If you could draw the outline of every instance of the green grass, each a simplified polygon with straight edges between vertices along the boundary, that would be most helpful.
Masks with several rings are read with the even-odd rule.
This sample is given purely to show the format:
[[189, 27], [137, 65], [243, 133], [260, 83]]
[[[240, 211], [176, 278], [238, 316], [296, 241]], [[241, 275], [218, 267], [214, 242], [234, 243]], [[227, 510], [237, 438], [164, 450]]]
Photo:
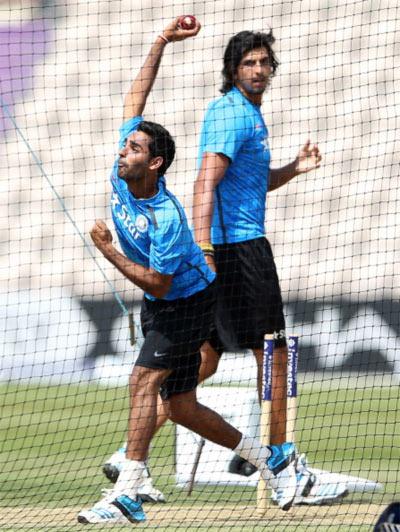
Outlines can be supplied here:
[[400, 421], [400, 390], [398, 386], [384, 388], [344, 389], [329, 391], [306, 391], [301, 393], [298, 420], [301, 448], [307, 449], [307, 457], [314, 465], [329, 466], [330, 470], [340, 469], [358, 476], [366, 476], [386, 483], [387, 493], [399, 494], [399, 470], [400, 450], [399, 425]]
[[[123, 388], [105, 388], [93, 385], [47, 387], [4, 385], [0, 387], [1, 418], [0, 423], [0, 507], [84, 507], [99, 499], [99, 487], [105, 485], [100, 466], [125, 436], [127, 412], [127, 390]], [[343, 471], [385, 483], [385, 493], [373, 496], [377, 503], [388, 502], [399, 496], [400, 476], [399, 471], [400, 455], [400, 392], [398, 387], [329, 390], [319, 387], [303, 386], [299, 400], [297, 431], [299, 447], [307, 451], [308, 458], [314, 466], [335, 471]], [[246, 488], [209, 486], [196, 488], [191, 498], [174, 486], [174, 427], [168, 423], [156, 437], [152, 446], [151, 467], [158, 486], [167, 494], [168, 503], [188, 507], [212, 503], [250, 505], [254, 500], [254, 489]], [[229, 527], [227, 522], [223, 527], [215, 526], [206, 530], [256, 530], [252, 524]], [[280, 530], [313, 530], [311, 525], [276, 528]], [[44, 526], [39, 530], [73, 530], [69, 528]], [[318, 530], [335, 530], [333, 523], [331, 527], [318, 526]], [[20, 526], [8, 530], [23, 530], [23, 519]], [[114, 527], [113, 530], [126, 530], [126, 527]], [[354, 530], [368, 529], [356, 526]], [[205, 530], [198, 524], [195, 529]], [[174, 527], [164, 528], [172, 532]]]

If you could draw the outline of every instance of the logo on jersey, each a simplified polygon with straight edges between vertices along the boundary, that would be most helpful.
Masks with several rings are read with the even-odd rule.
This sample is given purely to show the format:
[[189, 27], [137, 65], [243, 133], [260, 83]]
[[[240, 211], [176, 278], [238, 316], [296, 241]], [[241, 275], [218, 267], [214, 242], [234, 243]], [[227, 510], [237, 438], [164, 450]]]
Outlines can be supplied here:
[[140, 214], [136, 217], [135, 223], [136, 229], [141, 233], [147, 232], [149, 224], [148, 220], [144, 215]]
[[128, 209], [125, 204], [121, 204], [120, 200], [117, 194], [113, 192], [111, 203], [112, 210], [114, 215], [119, 221], [128, 231], [133, 238], [135, 239], [139, 238], [142, 234], [146, 232], [148, 228], [148, 220], [143, 214], [139, 214], [136, 218], [134, 223], [128, 211]]

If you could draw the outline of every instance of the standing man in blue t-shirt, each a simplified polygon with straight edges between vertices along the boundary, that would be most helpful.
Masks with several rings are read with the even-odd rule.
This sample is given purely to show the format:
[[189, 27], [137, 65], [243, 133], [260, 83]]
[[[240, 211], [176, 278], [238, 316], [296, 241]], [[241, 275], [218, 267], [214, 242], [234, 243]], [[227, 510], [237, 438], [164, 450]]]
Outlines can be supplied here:
[[[291, 163], [279, 169], [270, 168], [269, 134], [260, 110], [263, 96], [279, 64], [272, 48], [275, 39], [272, 34], [242, 31], [231, 38], [224, 53], [222, 97], [212, 101], [208, 107], [202, 127], [199, 152], [199, 173], [195, 183], [193, 213], [196, 240], [204, 252], [208, 264], [217, 274], [217, 315], [213, 335], [202, 351], [204, 369], [208, 368], [208, 377], [216, 370], [220, 356], [224, 350], [251, 349], [255, 357], [258, 370], [258, 390], [261, 395], [263, 352], [263, 340], [266, 333], [275, 335], [273, 374], [271, 444], [279, 444], [286, 440], [286, 385], [288, 356], [282, 298], [279, 282], [271, 247], [265, 236], [266, 193], [280, 188], [295, 177], [319, 168], [321, 160], [319, 149], [308, 140]], [[345, 494], [339, 489], [316, 502], [327, 502]], [[299, 476], [305, 476], [307, 469], [299, 466]], [[237, 462], [235, 468], [244, 465]]]
[[145, 476], [149, 445], [157, 422], [157, 394], [161, 396], [164, 408], [171, 420], [182, 425], [215, 443], [233, 450], [258, 468], [267, 485], [273, 488], [285, 488], [286, 497], [280, 501], [281, 508], [287, 510], [292, 505], [296, 490], [296, 448], [291, 442], [276, 446], [262, 446], [256, 438], [246, 436], [225, 421], [215, 412], [198, 403], [196, 398], [201, 346], [209, 336], [214, 319], [215, 273], [207, 266], [203, 253], [194, 241], [181, 206], [173, 195], [166, 188], [164, 174], [174, 158], [175, 146], [170, 134], [159, 124], [142, 120], [141, 116], [157, 73], [166, 44], [196, 35], [201, 28], [198, 22], [193, 30], [181, 29], [177, 18], [156, 39], [139, 73], [125, 99], [124, 108], [124, 123], [120, 130], [120, 152], [111, 174], [112, 194], [112, 216], [123, 254], [114, 247], [111, 233], [104, 221], [98, 220], [90, 233], [97, 248], [125, 277], [144, 291], [141, 315], [144, 342], [132, 372], [129, 385], [130, 397], [126, 459], [114, 488], [90, 509], [79, 512], [78, 521], [84, 524], [93, 523], [140, 522], [146, 519], [138, 492]]
[[321, 158], [318, 147], [307, 142], [293, 162], [280, 169], [271, 169], [268, 131], [260, 110], [263, 95], [276, 71], [278, 63], [272, 48], [273, 39], [272, 32], [268, 34], [243, 31], [231, 38], [224, 54], [222, 97], [211, 102], [204, 119], [199, 148], [199, 171], [194, 190], [194, 215], [195, 238], [205, 253], [207, 262], [218, 275], [218, 315], [216, 333], [210, 342], [209, 354], [218, 357], [226, 346], [252, 350], [257, 361], [259, 390], [261, 389], [263, 349], [263, 340], [266, 333], [275, 335], [274, 366], [275, 393], [271, 432], [273, 439], [281, 440], [286, 432], [284, 416], [285, 408], [285, 376], [287, 353], [284, 315], [280, 288], [271, 248], [265, 236], [266, 191], [275, 190], [300, 174], [318, 168]]

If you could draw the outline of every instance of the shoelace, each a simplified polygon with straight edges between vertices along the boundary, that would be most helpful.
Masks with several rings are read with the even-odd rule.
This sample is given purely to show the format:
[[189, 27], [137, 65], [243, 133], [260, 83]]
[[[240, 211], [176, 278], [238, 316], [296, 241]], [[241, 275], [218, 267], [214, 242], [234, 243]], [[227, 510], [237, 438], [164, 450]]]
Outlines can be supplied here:
[[102, 500], [98, 502], [100, 503], [103, 502], [110, 503], [118, 496], [118, 492], [117, 494], [114, 489], [110, 488], [101, 488]]
[[309, 471], [308, 469], [308, 465], [307, 460], [305, 454], [301, 454], [299, 457], [297, 465], [297, 471], [298, 473], [302, 473], [305, 471]]

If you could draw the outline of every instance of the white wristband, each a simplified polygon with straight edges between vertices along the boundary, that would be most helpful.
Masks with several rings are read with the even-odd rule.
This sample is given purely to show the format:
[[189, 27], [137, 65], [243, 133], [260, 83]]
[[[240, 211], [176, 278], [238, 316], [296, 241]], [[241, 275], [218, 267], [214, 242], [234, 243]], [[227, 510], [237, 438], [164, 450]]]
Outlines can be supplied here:
[[167, 44], [171, 42], [162, 34], [160, 34], [157, 36], [164, 40]]

